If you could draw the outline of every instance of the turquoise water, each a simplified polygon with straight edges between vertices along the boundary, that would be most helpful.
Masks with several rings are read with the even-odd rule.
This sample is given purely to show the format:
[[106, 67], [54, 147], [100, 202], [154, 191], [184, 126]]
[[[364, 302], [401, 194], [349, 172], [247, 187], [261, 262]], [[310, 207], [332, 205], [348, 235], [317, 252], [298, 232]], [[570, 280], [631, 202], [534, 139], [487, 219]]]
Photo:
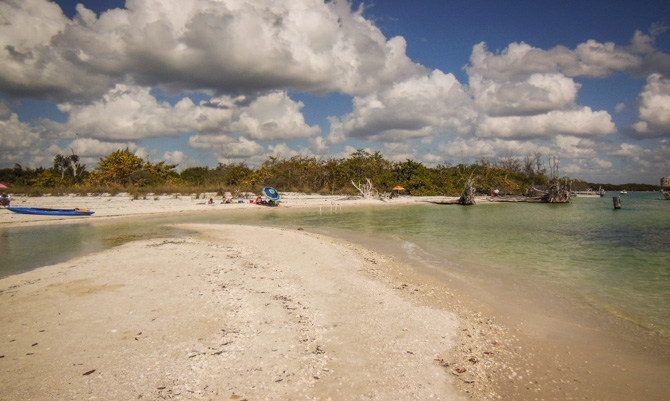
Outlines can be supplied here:
[[350, 232], [359, 236], [387, 239], [403, 245], [401, 250], [406, 255], [463, 277], [479, 277], [511, 286], [516, 290], [531, 288], [570, 299], [598, 312], [613, 316], [657, 333], [670, 334], [670, 201], [660, 201], [658, 193], [632, 193], [622, 196], [623, 209], [613, 210], [612, 194], [599, 198], [577, 198], [571, 204], [559, 205], [517, 203], [485, 204], [470, 207], [430, 205], [370, 208], [344, 208], [332, 213], [329, 208], [294, 211], [274, 211], [256, 214], [211, 213], [170, 218], [150, 218], [119, 222], [106, 222], [34, 228], [0, 228], [0, 249], [6, 262], [0, 272], [0, 277], [54, 263], [137, 239], [184, 235], [185, 231], [165, 226], [165, 223], [195, 222], [202, 223], [243, 223], [304, 228], [325, 233]]
[[406, 250], [419, 258], [428, 259], [432, 265], [452, 270], [466, 277], [480, 277], [520, 289], [532, 288], [573, 300], [603, 313], [607, 313], [660, 333], [670, 333], [670, 202], [659, 200], [659, 193], [632, 193], [622, 198], [623, 208], [615, 211], [612, 206], [612, 193], [602, 198], [577, 198], [571, 204], [557, 205], [519, 203], [485, 204], [472, 207], [451, 206], [384, 208], [348, 211], [323, 217], [305, 218], [302, 223], [312, 226], [323, 225], [360, 232], [375, 236], [384, 236], [404, 241]]

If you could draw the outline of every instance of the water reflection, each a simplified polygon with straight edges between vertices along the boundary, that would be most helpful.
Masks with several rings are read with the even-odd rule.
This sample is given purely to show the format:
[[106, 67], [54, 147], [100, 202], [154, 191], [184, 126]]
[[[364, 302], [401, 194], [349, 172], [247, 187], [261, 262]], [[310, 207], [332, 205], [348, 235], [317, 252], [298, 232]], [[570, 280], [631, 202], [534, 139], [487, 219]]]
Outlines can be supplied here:
[[73, 258], [108, 249], [131, 241], [161, 237], [180, 237], [187, 231], [177, 228], [148, 222], [142, 223], [136, 220], [125, 222], [101, 222], [78, 224], [66, 224], [24, 227], [0, 227], [0, 253], [3, 258], [3, 262], [0, 266], [0, 278], [41, 267], [66, 261]]

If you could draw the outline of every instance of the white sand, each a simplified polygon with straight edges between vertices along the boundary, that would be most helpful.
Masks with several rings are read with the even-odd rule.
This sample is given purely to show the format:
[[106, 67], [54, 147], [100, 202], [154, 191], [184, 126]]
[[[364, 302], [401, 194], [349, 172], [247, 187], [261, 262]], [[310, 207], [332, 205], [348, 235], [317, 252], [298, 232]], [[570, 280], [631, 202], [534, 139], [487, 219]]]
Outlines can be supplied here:
[[[245, 210], [258, 211], [269, 208], [250, 203], [251, 199], [237, 198], [234, 204], [221, 204], [222, 197], [212, 195], [214, 204], [206, 204], [209, 196], [199, 199], [194, 196], [160, 195], [147, 196], [146, 199], [134, 199], [129, 195], [105, 196], [48, 196], [36, 197], [12, 196], [11, 207], [26, 208], [88, 209], [94, 212], [93, 216], [83, 217], [64, 217], [18, 214], [13, 213], [4, 209], [0, 209], [0, 225], [14, 226], [21, 225], [49, 224], [89, 220], [102, 218], [125, 217], [136, 215], [169, 214], [185, 213], [197, 211], [205, 212], [219, 210]], [[366, 205], [383, 206], [423, 203], [455, 198], [435, 197], [416, 197], [404, 196], [384, 201], [376, 199], [349, 198], [341, 196], [333, 196], [311, 195], [288, 193], [281, 196], [279, 209], [304, 208], [321, 208], [325, 213], [334, 208]]]
[[452, 386], [453, 376], [435, 360], [451, 350], [458, 324], [452, 312], [417, 304], [368, 274], [379, 269], [377, 256], [301, 232], [250, 226], [188, 226], [202, 231], [204, 236], [177, 240], [138, 241], [108, 251], [0, 280], [0, 349], [0, 399], [52, 400], [57, 399], [237, 399], [376, 399], [461, 399]]
[[[411, 268], [357, 246], [300, 231], [253, 227], [247, 226], [187, 226], [202, 233], [189, 238], [139, 241], [96, 254], [2, 279], [0, 288], [0, 400], [29, 399], [43, 400], [62, 399], [266, 399], [275, 400], [298, 399], [462, 399], [466, 390], [486, 400], [492, 392], [484, 370], [467, 361], [480, 344], [491, 345], [488, 334], [498, 336], [494, 325], [487, 324], [481, 336], [470, 340], [458, 326], [476, 328], [453, 312], [460, 310], [450, 300], [453, 296], [444, 285], [421, 279]], [[1, 222], [9, 226], [82, 222], [95, 219], [225, 208], [261, 212], [271, 209], [247, 203], [202, 205], [195, 199], [166, 197], [143, 200], [100, 196], [15, 198], [12, 207], [89, 208], [97, 213], [92, 217], [66, 218], [0, 213]], [[368, 204], [393, 205], [418, 202], [410, 197], [384, 201], [288, 194], [277, 211], [295, 207], [334, 208]]]
[[[524, 310], [504, 311], [523, 315], [525, 327], [541, 328], [541, 334], [524, 335], [524, 327], [510, 329], [492, 322], [490, 307], [461, 294], [442, 280], [419, 273], [415, 268], [353, 244], [296, 230], [235, 226], [187, 226], [201, 233], [187, 238], [140, 241], [0, 280], [0, 400], [104, 399], [251, 400], [338, 400], [509, 399], [520, 400], [553, 399], [661, 400], [667, 396], [669, 367], [664, 353], [657, 358], [598, 332], [581, 331], [583, 337], [558, 341], [552, 333], [567, 327], [552, 316], [530, 316]], [[13, 207], [91, 208], [94, 216], [73, 218], [21, 215], [0, 209], [0, 224], [9, 229], [16, 226], [59, 224], [160, 213], [171, 214], [227, 210], [254, 213], [295, 208], [337, 208], [412, 204], [436, 199], [404, 197], [386, 201], [286, 194], [277, 210], [251, 204], [201, 205], [202, 199], [163, 197], [135, 200], [123, 196], [13, 198]]]

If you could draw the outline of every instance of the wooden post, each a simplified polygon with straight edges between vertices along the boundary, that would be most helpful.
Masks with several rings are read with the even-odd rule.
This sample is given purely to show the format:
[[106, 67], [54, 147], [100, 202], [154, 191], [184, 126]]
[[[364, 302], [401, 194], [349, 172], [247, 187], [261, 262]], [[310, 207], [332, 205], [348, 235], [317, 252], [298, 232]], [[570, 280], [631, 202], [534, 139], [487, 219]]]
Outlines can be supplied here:
[[613, 205], [615, 210], [617, 209], [621, 209], [621, 198], [617, 196], [613, 197]]

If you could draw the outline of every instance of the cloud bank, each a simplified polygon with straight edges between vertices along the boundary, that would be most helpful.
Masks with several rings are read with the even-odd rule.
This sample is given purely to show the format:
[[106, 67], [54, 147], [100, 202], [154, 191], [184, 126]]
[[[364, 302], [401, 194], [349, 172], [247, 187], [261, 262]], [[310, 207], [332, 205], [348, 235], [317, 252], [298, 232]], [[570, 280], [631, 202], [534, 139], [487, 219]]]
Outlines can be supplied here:
[[[0, 103], [0, 154], [6, 163], [36, 164], [45, 161], [45, 152], [73, 148], [91, 160], [116, 146], [145, 152], [143, 141], [187, 136], [184, 149], [171, 149], [160, 153], [168, 160], [188, 164], [195, 153], [217, 159], [258, 162], [269, 155], [303, 154], [327, 157], [360, 142], [382, 150], [390, 159], [417, 158], [429, 164], [466, 157], [477, 158], [541, 152], [566, 158], [566, 167], [574, 172], [611, 170], [614, 162], [643, 166], [642, 159], [653, 160], [650, 170], [666, 159], [670, 129], [670, 56], [656, 49], [655, 38], [667, 28], [655, 24], [649, 34], [634, 32], [629, 44], [602, 43], [588, 38], [573, 49], [563, 46], [543, 50], [526, 43], [511, 43], [503, 50], [489, 51], [485, 42], [475, 44], [464, 70], [468, 82], [459, 82], [453, 73], [427, 68], [408, 57], [404, 37], [387, 38], [367, 15], [364, 6], [354, 10], [348, 1], [298, 0], [126, 0], [125, 8], [96, 13], [79, 4], [72, 19], [65, 16], [57, 4], [44, 0], [5, 0], [0, 6], [0, 91], [7, 100], [39, 99], [56, 102], [66, 122], [43, 120], [23, 122], [6, 101]], [[610, 112], [579, 103], [584, 80], [607, 78], [617, 74], [647, 78], [636, 102], [637, 119], [627, 127], [617, 127]], [[337, 93], [351, 97], [351, 112], [329, 117], [329, 132], [304, 118], [305, 103], [293, 99], [298, 92], [315, 96]], [[632, 144], [613, 139], [625, 131], [629, 141], [657, 141]], [[625, 158], [632, 145], [647, 150]], [[615, 110], [626, 110], [622, 102]]]

